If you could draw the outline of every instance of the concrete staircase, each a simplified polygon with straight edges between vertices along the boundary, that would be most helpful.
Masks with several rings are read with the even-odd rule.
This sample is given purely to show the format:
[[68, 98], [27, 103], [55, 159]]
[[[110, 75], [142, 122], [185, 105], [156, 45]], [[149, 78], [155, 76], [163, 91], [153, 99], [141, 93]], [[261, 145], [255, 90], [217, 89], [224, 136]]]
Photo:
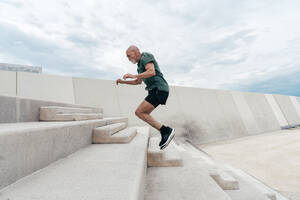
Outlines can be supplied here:
[[40, 122], [29, 122], [0, 124], [0, 200], [50, 200], [54, 199], [65, 200], [73, 199], [78, 200], [84, 199], [125, 200], [168, 200], [195, 199], [212, 200], [287, 200], [285, 197], [239, 170], [218, 164], [206, 155], [184, 140], [172, 141], [166, 149], [160, 150], [158, 145], [161, 138], [155, 137], [149, 138], [150, 127], [128, 127], [128, 118], [122, 117], [104, 117], [101, 109], [54, 106], [42, 106], [40, 110]]
[[182, 159], [183, 166], [177, 167], [171, 166], [167, 167], [149, 167], [147, 173], [147, 180], [145, 200], [182, 199], [194, 199], [209, 200], [213, 199], [238, 200], [286, 200], [288, 199], [276, 191], [268, 187], [259, 181], [239, 170], [226, 165], [218, 164], [206, 154], [197, 149], [187, 142], [179, 139], [174, 146]]
[[23, 200], [41, 199], [46, 200], [58, 199], [62, 200], [101, 199], [111, 200], [120, 199], [126, 199], [140, 200], [144, 198], [144, 181], [146, 173], [146, 154], [149, 132], [149, 127], [136, 127], [138, 134], [129, 144], [93, 144], [86, 147], [28, 176], [5, 188], [1, 191], [0, 199]]
[[147, 162], [147, 153], [149, 133], [149, 127], [128, 127], [128, 118], [122, 117], [103, 117], [100, 109], [96, 109], [50, 106], [40, 107], [40, 122], [31, 122], [0, 124], [0, 199], [20, 199], [24, 200], [41, 199], [143, 199]]

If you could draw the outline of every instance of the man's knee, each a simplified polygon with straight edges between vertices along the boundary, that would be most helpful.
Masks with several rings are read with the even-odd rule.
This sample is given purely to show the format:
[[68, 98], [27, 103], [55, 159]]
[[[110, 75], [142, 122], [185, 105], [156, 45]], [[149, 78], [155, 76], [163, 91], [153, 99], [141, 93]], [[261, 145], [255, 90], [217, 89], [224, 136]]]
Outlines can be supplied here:
[[135, 115], [139, 117], [141, 117], [142, 114], [140, 110], [137, 109], [135, 112]]

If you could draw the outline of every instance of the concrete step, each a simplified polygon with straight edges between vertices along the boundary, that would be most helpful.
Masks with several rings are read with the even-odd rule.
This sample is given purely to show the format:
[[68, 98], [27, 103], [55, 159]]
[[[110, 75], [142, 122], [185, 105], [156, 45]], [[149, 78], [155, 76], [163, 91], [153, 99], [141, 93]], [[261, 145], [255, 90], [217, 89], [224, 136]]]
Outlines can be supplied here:
[[275, 200], [276, 200], [276, 195], [275, 197], [271, 194], [273, 193], [266, 193], [262, 192], [259, 190], [254, 186], [244, 179], [231, 171], [227, 170], [226, 172], [236, 179], [239, 183], [239, 190], [225, 190], [226, 193], [230, 196], [232, 200], [254, 200], [252, 199], [259, 200], [271, 200], [275, 198]]
[[49, 106], [45, 106], [47, 107], [40, 107], [40, 120], [43, 121], [76, 121], [83, 120], [102, 119], [103, 117], [103, 113], [98, 112], [97, 114], [93, 109], [84, 108], [66, 107]]
[[183, 165], [183, 161], [180, 154], [179, 155], [178, 149], [174, 146], [176, 145], [173, 140], [170, 143], [168, 147], [163, 150], [160, 150], [159, 144], [160, 140], [160, 138], [156, 137], [151, 137], [149, 141], [148, 154], [148, 159], [147, 164], [148, 162], [148, 167], [168, 167], [181, 166]]
[[[96, 144], [112, 144], [116, 143], [119, 144], [124, 143], [128, 143], [136, 136], [137, 132], [136, 128], [132, 127], [129, 127], [125, 128], [127, 125], [124, 123], [119, 123], [115, 124], [112, 124], [107, 126], [96, 128], [93, 131], [93, 143]], [[121, 129], [123, 130], [118, 130]]]
[[54, 162], [71, 154], [80, 149], [92, 144], [92, 134], [94, 128], [108, 125], [112, 123], [116, 123], [120, 122], [127, 123], [128, 118], [120, 117], [113, 117], [96, 120], [60, 122], [30, 122], [16, 123], [0, 124], [0, 189], [16, 181], [25, 176], [45, 167]]
[[116, 133], [111, 136], [109, 144], [110, 143], [127, 143], [131, 142], [132, 139], [136, 136], [137, 132], [136, 128], [132, 127], [129, 127]]
[[239, 177], [240, 180], [243, 180], [244, 184], [248, 186], [252, 190], [256, 190], [257, 192], [255, 193], [259, 193], [261, 194], [265, 197], [270, 200], [288, 200], [288, 198], [284, 196], [275, 190], [266, 185], [252, 176], [239, 169], [234, 168], [228, 165], [226, 165], [224, 169], [228, 170], [231, 174], [237, 177]]
[[239, 185], [237, 180], [223, 170], [219, 169], [211, 169], [209, 173], [210, 175], [223, 190], [235, 190], [239, 189]]
[[194, 200], [198, 199], [205, 200], [231, 200], [228, 194], [219, 187], [216, 183], [209, 175], [206, 170], [196, 163], [195, 160], [189, 159], [191, 160], [184, 160], [184, 167], [152, 167], [148, 168], [147, 174], [147, 178], [146, 193], [145, 200], [181, 200], [185, 199], [190, 200]]
[[0, 191], [0, 199], [23, 200], [31, 200], [35, 199], [50, 200], [56, 199], [63, 200], [93, 200], [97, 199], [110, 200], [140, 200], [144, 199], [144, 187], [146, 172], [146, 155], [149, 133], [149, 127], [136, 127], [138, 134], [129, 144], [113, 144], [91, 145], [69, 156], [54, 163], [38, 172], [24, 178]]
[[127, 124], [123, 122], [119, 122], [121, 123], [116, 123], [100, 127], [96, 128], [93, 130], [93, 134], [95, 138], [98, 137], [105, 136], [109, 137], [113, 135], [115, 133], [121, 130], [122, 130], [127, 127]]

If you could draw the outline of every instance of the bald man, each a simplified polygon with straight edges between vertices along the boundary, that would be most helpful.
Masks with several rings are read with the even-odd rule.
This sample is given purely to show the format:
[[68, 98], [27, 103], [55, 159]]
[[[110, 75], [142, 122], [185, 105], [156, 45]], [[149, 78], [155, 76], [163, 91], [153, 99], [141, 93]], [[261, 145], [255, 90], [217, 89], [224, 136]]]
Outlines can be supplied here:
[[[164, 125], [156, 121], [150, 114], [159, 104], [165, 105], [169, 94], [169, 87], [167, 82], [164, 78], [162, 73], [153, 55], [149, 53], [145, 52], [141, 53], [137, 47], [132, 45], [127, 49], [126, 53], [127, 57], [133, 64], [137, 64], [137, 70], [138, 74], [135, 75], [127, 73], [123, 77], [124, 80], [120, 79], [116, 80], [117, 86], [120, 82], [120, 84], [127, 84], [134, 85], [141, 84], [143, 80], [147, 87], [144, 89], [148, 91], [148, 96], [142, 102], [138, 107], [134, 113], [141, 119], [159, 131], [161, 135], [161, 140], [159, 144], [161, 150], [167, 147], [170, 142], [173, 138], [175, 134], [175, 129]], [[134, 80], [125, 80], [129, 78]]]

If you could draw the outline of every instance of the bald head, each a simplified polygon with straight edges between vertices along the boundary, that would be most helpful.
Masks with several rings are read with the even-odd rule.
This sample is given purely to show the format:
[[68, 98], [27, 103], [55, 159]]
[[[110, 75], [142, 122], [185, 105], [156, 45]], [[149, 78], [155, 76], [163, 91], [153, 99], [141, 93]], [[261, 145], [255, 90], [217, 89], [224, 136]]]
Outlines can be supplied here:
[[133, 45], [129, 46], [126, 52], [132, 52], [130, 51], [139, 52], [139, 50], [137, 46]]
[[135, 64], [139, 61], [141, 54], [138, 48], [139, 47], [134, 46], [136, 45], [131, 45], [131, 47], [130, 45], [126, 51], [126, 55], [130, 61], [134, 64]]

